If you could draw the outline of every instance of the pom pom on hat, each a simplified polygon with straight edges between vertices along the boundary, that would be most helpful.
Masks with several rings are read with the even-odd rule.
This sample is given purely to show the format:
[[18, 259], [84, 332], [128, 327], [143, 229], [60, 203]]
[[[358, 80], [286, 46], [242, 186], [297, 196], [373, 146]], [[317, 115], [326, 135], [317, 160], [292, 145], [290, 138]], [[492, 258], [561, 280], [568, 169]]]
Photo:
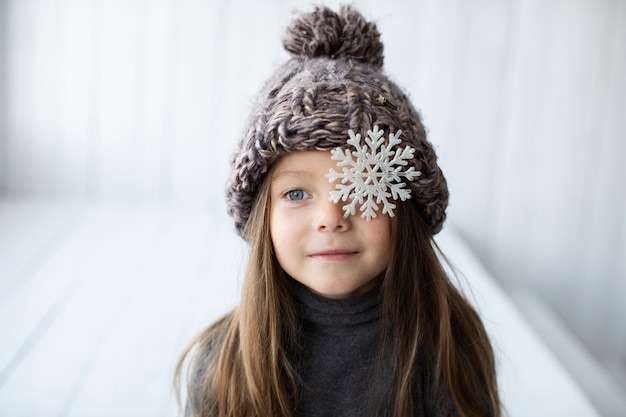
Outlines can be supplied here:
[[380, 35], [374, 23], [367, 22], [363, 17], [350, 6], [341, 6], [338, 14], [327, 8], [318, 7], [311, 13], [304, 14], [295, 19], [287, 29], [283, 42], [284, 48], [294, 57], [302, 57], [313, 58], [317, 57], [344, 58], [350, 58], [363, 63], [369, 64], [375, 68], [381, 68], [383, 64], [383, 46], [380, 40]]

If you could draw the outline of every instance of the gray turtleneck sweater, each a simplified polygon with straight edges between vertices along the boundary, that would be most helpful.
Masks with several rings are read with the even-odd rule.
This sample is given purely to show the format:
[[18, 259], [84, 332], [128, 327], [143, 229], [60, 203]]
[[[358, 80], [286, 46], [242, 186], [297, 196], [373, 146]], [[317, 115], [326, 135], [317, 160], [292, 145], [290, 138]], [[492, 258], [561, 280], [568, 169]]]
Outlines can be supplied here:
[[[395, 397], [395, 376], [393, 366], [392, 355], [386, 355], [381, 365], [377, 365], [380, 341], [381, 323], [381, 293], [378, 289], [361, 296], [341, 300], [329, 299], [315, 294], [303, 285], [292, 280], [291, 292], [302, 323], [301, 341], [302, 345], [302, 357], [300, 367], [301, 384], [294, 417], [347, 417], [392, 416]], [[435, 403], [431, 390], [425, 389], [424, 364], [416, 363], [416, 373], [413, 383], [413, 392], [415, 411], [414, 415], [422, 417], [443, 417], [447, 414]], [[191, 387], [192, 397], [197, 398], [197, 387]], [[197, 378], [202, 374], [202, 365], [198, 370]], [[390, 352], [391, 348], [386, 346], [385, 353]], [[191, 415], [187, 406], [185, 415]]]
[[[381, 370], [378, 383], [373, 387], [373, 382], [380, 340], [380, 291], [374, 291], [362, 296], [340, 300], [329, 299], [316, 295], [299, 283], [294, 282], [292, 293], [302, 320], [302, 341], [303, 355], [301, 367], [301, 376], [303, 383], [300, 389], [300, 397], [295, 416], [300, 417], [327, 416], [358, 417], [366, 416], [368, 407], [375, 405], [380, 406], [380, 401], [371, 401], [373, 391], [384, 397], [381, 388], [388, 387], [392, 380], [392, 375]], [[383, 409], [390, 409], [390, 403], [387, 397]]]
[[[390, 359], [384, 360], [376, 376], [381, 327], [381, 292], [377, 290], [358, 297], [340, 300], [324, 298], [313, 293], [301, 284], [294, 282], [291, 290], [302, 320], [302, 333], [303, 355], [301, 367], [301, 376], [303, 384], [300, 390], [300, 398], [295, 413], [295, 417], [330, 416], [353, 417], [392, 415], [395, 396], [394, 385], [395, 377]], [[442, 415], [440, 413], [426, 414], [423, 408], [424, 399], [421, 391], [422, 386], [417, 377], [414, 386], [414, 397], [417, 416], [434, 415]]]

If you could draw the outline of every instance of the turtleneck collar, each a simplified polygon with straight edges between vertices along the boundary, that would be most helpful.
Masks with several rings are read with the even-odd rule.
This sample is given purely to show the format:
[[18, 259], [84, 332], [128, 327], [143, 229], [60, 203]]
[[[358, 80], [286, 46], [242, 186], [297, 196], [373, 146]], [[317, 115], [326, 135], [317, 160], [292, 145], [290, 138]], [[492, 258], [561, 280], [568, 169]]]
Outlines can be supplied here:
[[299, 313], [303, 319], [320, 325], [337, 326], [350, 326], [370, 322], [376, 320], [380, 317], [382, 298], [382, 294], [380, 286], [368, 293], [358, 296], [345, 299], [333, 299], [324, 297], [314, 293], [304, 285], [293, 279], [290, 279], [291, 285], [291, 292], [297, 307]]

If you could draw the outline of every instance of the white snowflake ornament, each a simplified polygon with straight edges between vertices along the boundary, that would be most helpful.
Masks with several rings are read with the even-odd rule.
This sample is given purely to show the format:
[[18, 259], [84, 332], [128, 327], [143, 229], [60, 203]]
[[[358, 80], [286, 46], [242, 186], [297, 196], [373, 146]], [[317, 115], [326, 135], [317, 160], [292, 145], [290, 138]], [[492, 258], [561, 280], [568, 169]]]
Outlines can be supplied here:
[[406, 184], [402, 181], [401, 176], [411, 181], [422, 175], [420, 171], [415, 170], [412, 166], [404, 171], [401, 170], [413, 157], [415, 149], [409, 146], [402, 149], [393, 148], [402, 142], [399, 138], [402, 131], [398, 130], [395, 134], [389, 134], [387, 144], [384, 145], [383, 131], [374, 126], [373, 130], [368, 130], [365, 144], [361, 144], [361, 135], [350, 130], [347, 143], [353, 146], [356, 150], [345, 150], [339, 147], [331, 150], [331, 159], [339, 161], [336, 166], [343, 168], [341, 174], [332, 169], [325, 175], [331, 183], [340, 178], [341, 182], [336, 185], [337, 190], [330, 192], [329, 200], [334, 203], [351, 201], [342, 207], [344, 211], [344, 218], [355, 214], [357, 205], [362, 213], [361, 217], [368, 221], [377, 216], [376, 212], [382, 202], [382, 213], [393, 217], [395, 205], [388, 198], [404, 201], [410, 198], [410, 189], [405, 188]]

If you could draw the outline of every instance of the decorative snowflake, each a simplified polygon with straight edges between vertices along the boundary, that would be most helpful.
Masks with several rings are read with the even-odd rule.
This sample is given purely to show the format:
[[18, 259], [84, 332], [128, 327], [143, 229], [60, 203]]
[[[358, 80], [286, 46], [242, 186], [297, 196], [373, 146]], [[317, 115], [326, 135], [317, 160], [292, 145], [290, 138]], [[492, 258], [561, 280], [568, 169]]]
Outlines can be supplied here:
[[[357, 149], [353, 151], [338, 148], [331, 150], [331, 159], [340, 161], [336, 165], [343, 168], [341, 174], [332, 168], [326, 176], [331, 183], [340, 178], [342, 183], [336, 185], [337, 191], [331, 191], [329, 200], [336, 203], [350, 199], [349, 203], [343, 206], [344, 217], [355, 214], [357, 205], [362, 213], [361, 217], [368, 221], [377, 216], [376, 212], [379, 208], [379, 204], [383, 203], [382, 214], [388, 213], [390, 217], [394, 216], [393, 209], [397, 206], [389, 201], [389, 197], [404, 201], [410, 198], [410, 189], [405, 188], [405, 183], [400, 179], [403, 177], [410, 181], [421, 176], [421, 172], [416, 170], [411, 166], [406, 171], [401, 171], [413, 157], [415, 149], [407, 146], [403, 149], [392, 149], [401, 142], [399, 138], [402, 131], [398, 130], [395, 135], [389, 133], [388, 142], [385, 146], [384, 131], [375, 126], [373, 130], [368, 130], [365, 144], [361, 144], [361, 135], [350, 130], [347, 143]], [[356, 162], [352, 157], [356, 157]]]

